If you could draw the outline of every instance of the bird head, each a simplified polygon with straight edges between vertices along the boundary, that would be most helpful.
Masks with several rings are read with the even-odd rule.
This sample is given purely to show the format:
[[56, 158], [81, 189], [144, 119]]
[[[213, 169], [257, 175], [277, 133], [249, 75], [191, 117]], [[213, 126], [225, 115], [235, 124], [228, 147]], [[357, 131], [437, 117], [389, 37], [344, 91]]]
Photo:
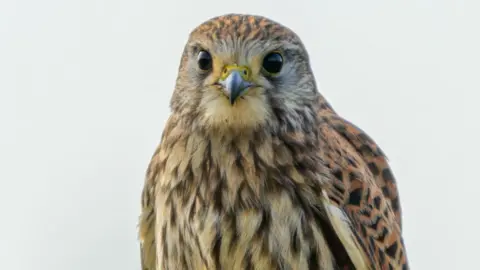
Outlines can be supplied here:
[[176, 86], [171, 102], [171, 107], [173, 111], [189, 117], [194, 125], [219, 131], [224, 130], [244, 131], [261, 128], [266, 126], [277, 127], [280, 122], [288, 121], [290, 125], [300, 125], [305, 122], [298, 118], [313, 117], [313, 107], [318, 97], [314, 77], [309, 64], [308, 55], [299, 37], [290, 29], [265, 17], [250, 15], [229, 14], [211, 19], [201, 24], [192, 31], [185, 47], [180, 66]]

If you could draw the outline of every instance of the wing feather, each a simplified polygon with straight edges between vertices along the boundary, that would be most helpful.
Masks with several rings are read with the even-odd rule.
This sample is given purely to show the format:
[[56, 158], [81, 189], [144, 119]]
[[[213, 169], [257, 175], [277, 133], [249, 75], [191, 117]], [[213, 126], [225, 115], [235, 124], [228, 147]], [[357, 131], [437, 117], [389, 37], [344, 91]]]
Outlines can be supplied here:
[[348, 218], [343, 211], [335, 205], [331, 203], [327, 193], [324, 192], [323, 205], [327, 216], [335, 232], [339, 238], [345, 249], [348, 255], [356, 269], [362, 269], [369, 270], [371, 269], [368, 263], [367, 263], [369, 259], [366, 257], [351, 227], [350, 222]]
[[320, 132], [324, 146], [322, 155], [335, 179], [326, 191], [328, 200], [324, 200], [328, 215], [336, 233], [344, 245], [350, 258], [357, 269], [409, 269], [401, 228], [401, 211], [396, 183], [386, 158], [376, 143], [360, 129], [337, 115], [332, 110], [320, 112], [322, 120]]

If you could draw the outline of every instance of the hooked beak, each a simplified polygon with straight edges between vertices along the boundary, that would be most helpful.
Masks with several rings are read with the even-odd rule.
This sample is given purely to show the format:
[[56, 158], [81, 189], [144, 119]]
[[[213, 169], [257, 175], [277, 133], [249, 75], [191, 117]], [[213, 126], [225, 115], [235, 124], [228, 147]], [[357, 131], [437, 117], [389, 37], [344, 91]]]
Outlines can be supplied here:
[[231, 105], [235, 103], [236, 99], [246, 93], [249, 87], [253, 86], [253, 83], [249, 81], [249, 77], [250, 73], [249, 69], [246, 67], [236, 67], [238, 66], [230, 67], [227, 66], [224, 70], [222, 78], [219, 80], [219, 84], [223, 86], [225, 93], [229, 98]]

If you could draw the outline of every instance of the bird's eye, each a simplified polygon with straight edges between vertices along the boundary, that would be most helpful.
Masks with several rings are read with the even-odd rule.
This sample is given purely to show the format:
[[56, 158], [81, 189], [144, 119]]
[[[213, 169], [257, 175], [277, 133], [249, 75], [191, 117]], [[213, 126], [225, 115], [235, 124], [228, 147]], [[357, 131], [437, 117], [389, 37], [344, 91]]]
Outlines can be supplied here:
[[206, 71], [210, 70], [212, 66], [212, 59], [210, 53], [206, 51], [202, 50], [203, 51], [200, 51], [197, 58], [197, 62], [200, 69]]
[[282, 55], [278, 52], [271, 52], [264, 57], [263, 64], [263, 69], [270, 74], [276, 74], [280, 72], [282, 68], [283, 64], [283, 59]]

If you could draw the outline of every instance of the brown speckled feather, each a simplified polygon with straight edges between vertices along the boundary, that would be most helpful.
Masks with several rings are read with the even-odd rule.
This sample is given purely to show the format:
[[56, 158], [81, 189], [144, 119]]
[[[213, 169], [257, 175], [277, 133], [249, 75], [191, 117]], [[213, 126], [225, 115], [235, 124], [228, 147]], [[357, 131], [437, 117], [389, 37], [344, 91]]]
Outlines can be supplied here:
[[385, 155], [374, 141], [362, 130], [336, 114], [331, 108], [320, 110], [319, 115], [323, 123], [320, 127], [325, 146], [322, 152], [330, 170], [335, 177], [331, 187], [328, 192], [332, 202], [345, 209], [352, 222], [353, 228], [365, 252], [370, 258], [373, 269], [408, 269], [408, 265], [401, 230], [401, 211], [396, 183]]
[[[171, 100], [172, 113], [164, 129], [161, 141], [150, 162], [142, 196], [142, 212], [139, 225], [143, 270], [177, 269], [409, 269], [402, 239], [401, 212], [395, 180], [384, 155], [375, 143], [362, 131], [337, 115], [317, 90], [305, 48], [293, 31], [264, 17], [233, 14], [211, 19], [197, 27], [191, 34], [182, 57], [175, 91]], [[228, 102], [217, 82], [224, 66], [233, 64], [247, 66], [253, 75], [248, 79], [257, 84], [233, 104]], [[266, 74], [262, 68], [262, 60], [267, 52], [280, 51], [285, 62], [281, 73], [274, 75]], [[199, 71], [195, 58], [202, 49], [212, 54], [212, 68], [207, 72]]]

